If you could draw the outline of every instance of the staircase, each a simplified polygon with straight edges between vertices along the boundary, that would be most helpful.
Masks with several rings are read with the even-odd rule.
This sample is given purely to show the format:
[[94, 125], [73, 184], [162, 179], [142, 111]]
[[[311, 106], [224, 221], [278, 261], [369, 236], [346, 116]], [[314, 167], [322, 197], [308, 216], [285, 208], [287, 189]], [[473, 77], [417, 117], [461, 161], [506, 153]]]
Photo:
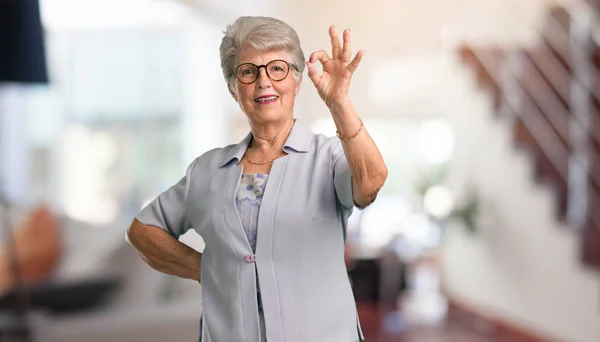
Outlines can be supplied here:
[[533, 46], [521, 47], [476, 46], [462, 44], [459, 50], [461, 60], [474, 70], [480, 88], [484, 89], [493, 99], [496, 118], [510, 122], [515, 148], [525, 150], [535, 159], [535, 178], [539, 183], [554, 187], [557, 197], [556, 218], [576, 228], [581, 237], [581, 259], [586, 266], [600, 269], [600, 36], [600, 1], [591, 0], [581, 6], [569, 9], [556, 7], [549, 10], [537, 41]]

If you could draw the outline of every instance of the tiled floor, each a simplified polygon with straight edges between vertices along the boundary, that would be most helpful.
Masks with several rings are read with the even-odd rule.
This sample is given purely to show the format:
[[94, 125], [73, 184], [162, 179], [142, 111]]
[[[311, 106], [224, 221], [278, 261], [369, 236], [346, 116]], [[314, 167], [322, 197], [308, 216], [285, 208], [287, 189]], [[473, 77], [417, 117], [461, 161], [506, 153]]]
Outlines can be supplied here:
[[399, 310], [385, 313], [373, 303], [357, 303], [361, 323], [366, 342], [514, 342], [492, 336], [487, 336], [478, 332], [459, 321], [447, 316], [447, 303], [440, 293], [438, 275], [434, 268], [427, 267], [419, 269], [412, 273], [411, 290], [405, 297], [398, 302]]
[[[450, 320], [443, 319], [436, 323], [418, 324], [407, 322], [396, 329], [388, 327], [383, 322], [382, 315], [375, 312], [378, 312], [374, 307], [363, 304], [358, 306], [364, 335], [367, 342], [514, 342], [508, 340], [492, 336], [487, 336], [478, 332], [473, 329], [466, 326]], [[395, 318], [397, 320], [402, 321], [402, 314], [397, 314]], [[399, 332], [392, 332], [396, 330]]]
[[397, 342], [457, 342], [512, 342], [510, 341], [505, 341], [492, 337], [484, 336], [466, 328], [455, 324], [447, 324], [436, 328], [433, 327], [417, 329], [413, 331], [410, 331], [403, 335], [397, 336], [370, 339], [369, 342]]

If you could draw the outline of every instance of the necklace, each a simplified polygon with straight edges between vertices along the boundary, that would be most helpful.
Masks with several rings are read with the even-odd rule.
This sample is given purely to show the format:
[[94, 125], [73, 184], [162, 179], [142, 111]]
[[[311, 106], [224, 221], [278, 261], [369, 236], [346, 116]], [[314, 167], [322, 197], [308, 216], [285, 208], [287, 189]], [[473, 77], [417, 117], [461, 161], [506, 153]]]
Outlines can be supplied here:
[[284, 155], [286, 154], [280, 151], [275, 157], [267, 161], [263, 162], [256, 162], [249, 159], [251, 158], [247, 157], [246, 156], [246, 161], [250, 164], [259, 166], [266, 165], [273, 163], [274, 161], [275, 160]]
[[[252, 161], [247, 154], [246, 159], [246, 161], [250, 164], [258, 166], [262, 166], [267, 165], [272, 163], [277, 159], [285, 155], [286, 153], [280, 150], [273, 158], [269, 158], [269, 160], [262, 162]], [[286, 125], [284, 124], [279, 129], [271, 139], [266, 138], [262, 138], [272, 143], [274, 143], [285, 137], [286, 136], [279, 136], [279, 134]], [[254, 136], [253, 139], [254, 141]]]

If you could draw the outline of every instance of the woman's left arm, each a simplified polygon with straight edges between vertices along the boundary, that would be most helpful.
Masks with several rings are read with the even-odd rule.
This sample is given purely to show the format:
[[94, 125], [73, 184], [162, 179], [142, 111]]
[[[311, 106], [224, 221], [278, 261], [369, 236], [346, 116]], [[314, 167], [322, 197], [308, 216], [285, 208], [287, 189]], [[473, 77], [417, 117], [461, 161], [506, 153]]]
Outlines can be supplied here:
[[[342, 144], [352, 177], [352, 195], [355, 203], [360, 207], [364, 208], [374, 201], [379, 191], [383, 186], [387, 177], [388, 172], [382, 156], [377, 146], [357, 115], [350, 101], [342, 104], [337, 104], [331, 107], [330, 110], [339, 134], [342, 138]], [[347, 141], [343, 138], [349, 138], [353, 137]]]
[[[346, 29], [343, 33], [343, 47], [341, 46], [335, 27], [331, 26], [329, 30], [332, 47], [332, 58], [323, 50], [312, 53], [307, 64], [309, 77], [315, 86], [318, 92], [330, 111], [339, 134], [352, 177], [352, 195], [355, 203], [360, 207], [365, 207], [374, 201], [379, 191], [384, 184], [388, 174], [386, 165], [377, 146], [363, 125], [361, 120], [356, 113], [348, 95], [351, 78], [364, 54], [364, 50], [360, 50], [352, 61], [351, 54], [350, 29]], [[319, 74], [313, 63], [318, 60], [323, 66], [323, 75]]]

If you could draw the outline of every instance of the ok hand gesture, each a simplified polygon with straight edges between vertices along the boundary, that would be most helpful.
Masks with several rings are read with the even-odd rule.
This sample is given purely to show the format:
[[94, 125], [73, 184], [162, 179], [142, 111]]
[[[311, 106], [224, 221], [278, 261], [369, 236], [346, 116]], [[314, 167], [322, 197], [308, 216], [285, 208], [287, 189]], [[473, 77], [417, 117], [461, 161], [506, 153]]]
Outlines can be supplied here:
[[[319, 95], [330, 109], [335, 106], [342, 104], [348, 101], [348, 95], [351, 77], [358, 66], [364, 54], [364, 50], [359, 50], [355, 57], [351, 61], [352, 55], [350, 33], [349, 29], [344, 30], [343, 35], [343, 48], [341, 45], [334, 25], [329, 28], [332, 47], [332, 57], [324, 50], [317, 51], [312, 53], [307, 64], [309, 77], [315, 86]], [[314, 63], [318, 60], [323, 65], [323, 74], [319, 75]]]

